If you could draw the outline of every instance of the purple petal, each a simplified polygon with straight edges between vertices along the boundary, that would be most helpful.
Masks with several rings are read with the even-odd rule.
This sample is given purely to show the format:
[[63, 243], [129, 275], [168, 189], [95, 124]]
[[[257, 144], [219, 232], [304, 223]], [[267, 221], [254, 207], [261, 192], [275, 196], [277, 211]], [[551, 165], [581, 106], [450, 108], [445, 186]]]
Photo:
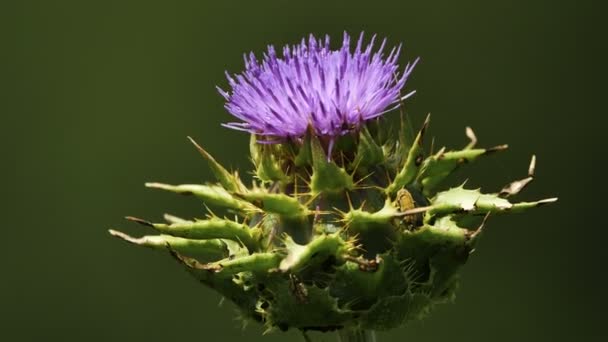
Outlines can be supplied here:
[[260, 63], [253, 53], [244, 56], [245, 71], [233, 76], [226, 74], [231, 91], [226, 91], [218, 87], [218, 91], [226, 100], [226, 109], [234, 116], [244, 122], [223, 124], [226, 127], [270, 137], [270, 141], [280, 142], [288, 138], [298, 138], [304, 136], [308, 125], [312, 124], [316, 134], [329, 137], [330, 141], [359, 127], [363, 121], [377, 117], [399, 106], [399, 102], [411, 96], [413, 91], [400, 98], [401, 91], [418, 60], [407, 66], [399, 76], [397, 61], [402, 45], [392, 49], [387, 58], [382, 58], [387, 39], [383, 39], [378, 49], [374, 50], [375, 34], [363, 50], [363, 32], [360, 36], [352, 53], [350, 46], [351, 37], [345, 31], [341, 48], [331, 51], [329, 36], [317, 40], [313, 35], [292, 46], [285, 46], [282, 50], [282, 57], [278, 56], [274, 47], [270, 44]]

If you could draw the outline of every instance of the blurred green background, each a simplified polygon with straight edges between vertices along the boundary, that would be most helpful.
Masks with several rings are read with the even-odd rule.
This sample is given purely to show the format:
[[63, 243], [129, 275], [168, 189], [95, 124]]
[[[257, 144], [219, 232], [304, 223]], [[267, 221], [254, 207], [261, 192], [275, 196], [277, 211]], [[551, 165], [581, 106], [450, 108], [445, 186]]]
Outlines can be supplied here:
[[[14, 1], [0, 4], [2, 40], [1, 111], [3, 240], [0, 249], [0, 339], [7, 341], [238, 341], [301, 341], [296, 331], [262, 336], [258, 325], [242, 330], [230, 303], [218, 307], [219, 296], [196, 282], [166, 254], [130, 246], [107, 235], [107, 228], [118, 227], [138, 235], [147, 231], [122, 220], [126, 214], [157, 220], [166, 212], [188, 217], [200, 215], [203, 207], [195, 200], [143, 188], [144, 181], [204, 182], [212, 176], [185, 136], [192, 135], [221, 161], [244, 172], [249, 169], [247, 135], [218, 126], [229, 119], [214, 85], [226, 86], [223, 71], [240, 72], [243, 52], [261, 52], [267, 44], [293, 43], [310, 33], [340, 36], [344, 29], [355, 35], [362, 30], [389, 37], [391, 44], [405, 43], [402, 63], [421, 55], [422, 59], [407, 87], [419, 90], [407, 107], [416, 128], [427, 112], [433, 113], [431, 131], [438, 145], [459, 146], [465, 145], [464, 126], [473, 126], [483, 147], [509, 142], [511, 150], [467, 167], [460, 177], [471, 177], [469, 185], [495, 191], [510, 180], [524, 176], [531, 153], [538, 154], [537, 180], [519, 198], [530, 199], [559, 196], [560, 202], [522, 215], [494, 217], [479, 248], [462, 273], [462, 283], [455, 304], [439, 306], [427, 320], [379, 334], [379, 341], [606, 341], [606, 224], [602, 217], [605, 182], [605, 95], [602, 12], [592, 1], [562, 2], [548, 1], [322, 1]], [[334, 341], [333, 335], [313, 335], [317, 340]]]

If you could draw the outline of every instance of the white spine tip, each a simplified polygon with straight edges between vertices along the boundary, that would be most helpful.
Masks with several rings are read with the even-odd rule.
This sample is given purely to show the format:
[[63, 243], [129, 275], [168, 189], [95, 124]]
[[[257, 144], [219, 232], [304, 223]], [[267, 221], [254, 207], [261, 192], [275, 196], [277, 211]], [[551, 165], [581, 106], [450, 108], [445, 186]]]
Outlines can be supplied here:
[[114, 229], [109, 229], [108, 231], [110, 235], [121, 239], [128, 242], [135, 244], [140, 244], [140, 239], [137, 239], [119, 231], [113, 230]]
[[536, 166], [536, 155], [532, 155], [528, 171], [528, 175], [531, 177], [534, 175]]

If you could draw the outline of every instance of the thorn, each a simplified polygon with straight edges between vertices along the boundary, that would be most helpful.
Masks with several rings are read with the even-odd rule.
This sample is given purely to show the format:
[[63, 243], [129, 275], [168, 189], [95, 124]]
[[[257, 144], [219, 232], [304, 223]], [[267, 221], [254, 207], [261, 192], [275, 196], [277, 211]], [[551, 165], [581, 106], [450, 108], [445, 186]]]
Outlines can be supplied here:
[[466, 135], [470, 140], [469, 144], [466, 145], [464, 149], [470, 149], [474, 147], [477, 143], [478, 141], [476, 136], [472, 128], [468, 126], [465, 129], [465, 133]]
[[395, 214], [394, 216], [397, 217], [404, 216], [408, 216], [417, 214], [425, 212], [430, 210], [434, 208], [433, 206], [426, 206], [422, 207], [419, 207], [411, 209], [401, 212]]
[[[355, 164], [353, 167], [353, 169], [350, 175], [352, 177], [354, 177], [363, 159], [364, 158], [355, 158], [356, 163]], [[343, 160], [343, 165], [345, 165], [344, 162]]]
[[208, 204], [204, 203], [203, 204], [205, 208], [208, 213], [207, 216], [210, 218], [214, 218], [219, 217], [206, 205]]
[[547, 204], [557, 202], [558, 200], [558, 198], [556, 197], [552, 198], [544, 199], [536, 202], [538, 206]]
[[343, 211], [340, 209], [336, 207], [331, 208], [340, 215], [339, 216], [343, 217], [342, 218], [335, 221], [336, 222], [345, 222], [347, 221], [346, 217], [348, 214], [347, 212]]
[[505, 144], [496, 146], [486, 149], [486, 150], [484, 154], [490, 154], [496, 152], [502, 151], [508, 149], [508, 144]]
[[275, 193], [279, 193], [280, 191], [280, 183], [278, 182], [274, 182], [270, 187], [267, 192], [272, 194]]
[[359, 187], [359, 184], [365, 180], [370, 177], [375, 173], [373, 171], [362, 177], [354, 183], [354, 189], [362, 189], [365, 187]]
[[532, 178], [535, 172], [536, 164], [536, 155], [532, 155], [528, 171], [528, 176]]
[[[304, 183], [306, 187], [310, 188], [310, 182], [305, 178], [301, 175], [297, 173], [295, 174], [296, 178], [298, 178]], [[307, 171], [309, 170], [305, 170], [307, 174], [308, 178], [309, 179], [310, 179], [312, 175]]]
[[364, 210], [364, 209], [367, 199], [364, 199], [361, 203], [359, 210]]
[[352, 211], [354, 209], [353, 204], [351, 200], [351, 198], [349, 194], [349, 191], [346, 191], [345, 193], [347, 200], [347, 202], [349, 206], [350, 211]]
[[390, 176], [388, 169], [385, 170], [386, 181], [387, 179], [387, 184], [391, 184], [393, 181]]
[[429, 126], [431, 114], [429, 113], [426, 118], [420, 130], [420, 138], [419, 145], [422, 146], [423, 140], [423, 138], [428, 127]]
[[441, 159], [443, 156], [446, 150], [446, 147], [445, 146], [443, 147], [437, 152], [435, 156], [436, 156], [437, 159]]
[[315, 208], [313, 220], [313, 224], [319, 223], [318, 222], [321, 214], [320, 211], [320, 205], [317, 205]]
[[215, 159], [201, 146], [191, 137], [189, 136], [187, 136], [187, 138], [195, 147], [204, 158], [215, 161]]
[[135, 244], [141, 244], [142, 240], [141, 242], [142, 239], [135, 238], [122, 232], [111, 229], [108, 230], [108, 231], [110, 235], [121, 239], [128, 242]]
[[471, 234], [470, 235], [470, 239], [475, 239], [483, 230], [484, 225], [485, 227], [486, 222], [489, 217], [491, 213], [489, 211], [484, 217], [481, 223], [477, 229]]
[[[175, 191], [173, 186], [168, 184], [156, 182], [147, 182], [146, 184], [145, 182], [145, 187], [150, 188], [164, 190], [171, 191]], [[185, 191], [183, 192], [178, 192], [181, 194], [186, 195], [190, 195], [193, 193]]]
[[312, 194], [309, 192], [307, 193], [300, 194], [303, 196], [309, 196], [310, 198], [304, 202], [304, 205], [307, 207], [314, 202], [317, 198], [321, 196], [321, 194]]
[[433, 136], [431, 142], [430, 150], [429, 155], [433, 155], [433, 153], [435, 142], [435, 136]]
[[135, 222], [144, 226], [153, 227], [154, 229], [154, 224], [148, 221], [138, 218], [130, 216], [126, 216], [125, 219], [130, 221]]
[[523, 179], [514, 181], [507, 185], [499, 192], [499, 196], [507, 197], [518, 194], [520, 192], [531, 182], [533, 181], [534, 177], [535, 170], [536, 164], [536, 156], [532, 154], [532, 156], [528, 170], [528, 177]]
[[522, 191], [533, 179], [533, 177], [527, 177], [527, 178], [516, 181], [513, 182], [507, 185], [499, 192], [499, 196], [503, 197], [507, 197], [515, 195]]
[[163, 216], [164, 220], [171, 224], [174, 223], [183, 223], [187, 222], [187, 220], [180, 218], [176, 216], [171, 215], [167, 213], [166, 212]]

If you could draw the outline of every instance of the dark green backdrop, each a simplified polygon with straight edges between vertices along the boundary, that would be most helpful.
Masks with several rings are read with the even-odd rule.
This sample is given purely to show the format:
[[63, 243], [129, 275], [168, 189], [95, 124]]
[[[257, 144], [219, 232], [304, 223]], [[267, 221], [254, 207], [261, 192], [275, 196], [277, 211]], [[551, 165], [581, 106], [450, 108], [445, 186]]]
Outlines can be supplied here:
[[[2, 242], [0, 248], [0, 339], [6, 341], [218, 341], [300, 341], [296, 332], [263, 336], [255, 324], [242, 331], [231, 304], [218, 305], [219, 296], [195, 282], [165, 253], [132, 247], [110, 237], [105, 230], [118, 226], [138, 235], [146, 231], [121, 220], [127, 214], [158, 220], [164, 211], [190, 217], [202, 213], [200, 202], [143, 188], [144, 181], [201, 182], [211, 179], [205, 164], [184, 137], [191, 134], [223, 162], [244, 171], [249, 169], [247, 135], [218, 126], [229, 118], [214, 85], [226, 86], [223, 71], [241, 71], [243, 52], [263, 50], [267, 44], [293, 43], [308, 33], [340, 35], [343, 30], [377, 32], [394, 44], [405, 42], [403, 61], [423, 57], [408, 84], [419, 93], [407, 104], [416, 127], [427, 112], [433, 113], [431, 131], [439, 145], [458, 146], [465, 145], [464, 126], [474, 127], [483, 146], [508, 142], [512, 149], [467, 168], [470, 184], [492, 190], [525, 173], [530, 154], [538, 154], [538, 179], [521, 197], [528, 200], [559, 195], [560, 202], [522, 215], [493, 217], [479, 249], [464, 270], [456, 304], [439, 306], [428, 320], [379, 335], [380, 341], [599, 341], [607, 337], [605, 325], [606, 260], [604, 247], [607, 236], [603, 215], [605, 107], [601, 102], [606, 86], [601, 76], [605, 38], [599, 23], [603, 12], [589, 1], [566, 3], [555, 1], [201, 1], [20, 1], [2, 5], [2, 98]], [[334, 337], [314, 335], [328, 342]]]

